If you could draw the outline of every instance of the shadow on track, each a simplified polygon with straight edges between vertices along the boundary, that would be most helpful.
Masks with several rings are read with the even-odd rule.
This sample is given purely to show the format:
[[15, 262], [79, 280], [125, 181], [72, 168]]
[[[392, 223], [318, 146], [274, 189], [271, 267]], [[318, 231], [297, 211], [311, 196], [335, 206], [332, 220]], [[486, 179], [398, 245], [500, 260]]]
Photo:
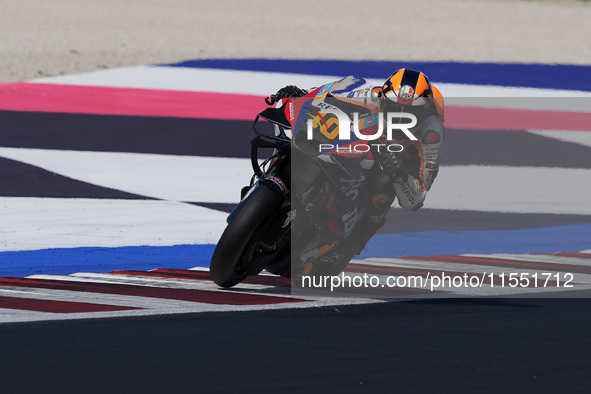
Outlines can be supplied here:
[[590, 300], [582, 299], [473, 299], [406, 302], [354, 306], [233, 313], [206, 313], [149, 317], [4, 324], [0, 326], [0, 348], [2, 352], [2, 365], [0, 369], [3, 391], [8, 393], [33, 392], [56, 393], [79, 392], [121, 393], [140, 392], [271, 392], [556, 392], [586, 392], [591, 386], [591, 340], [588, 336], [591, 319]]

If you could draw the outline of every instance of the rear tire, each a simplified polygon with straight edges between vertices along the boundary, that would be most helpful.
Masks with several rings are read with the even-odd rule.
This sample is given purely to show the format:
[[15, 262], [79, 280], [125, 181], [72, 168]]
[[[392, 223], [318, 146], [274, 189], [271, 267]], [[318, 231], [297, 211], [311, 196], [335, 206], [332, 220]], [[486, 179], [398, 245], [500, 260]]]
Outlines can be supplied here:
[[247, 277], [251, 261], [247, 261], [256, 245], [261, 235], [259, 229], [272, 215], [276, 214], [280, 207], [283, 199], [280, 195], [263, 184], [259, 184], [255, 190], [249, 195], [223, 233], [214, 251], [210, 266], [210, 274], [214, 282], [221, 287], [231, 287], [239, 283]]

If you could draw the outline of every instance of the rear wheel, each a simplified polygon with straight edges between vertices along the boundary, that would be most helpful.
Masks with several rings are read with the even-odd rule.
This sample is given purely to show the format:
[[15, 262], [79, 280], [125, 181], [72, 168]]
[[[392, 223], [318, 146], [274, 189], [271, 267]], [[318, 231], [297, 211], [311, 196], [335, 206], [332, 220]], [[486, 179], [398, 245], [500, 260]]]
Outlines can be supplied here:
[[210, 266], [210, 274], [214, 282], [221, 287], [231, 287], [239, 283], [248, 276], [257, 274], [262, 270], [275, 253], [268, 250], [269, 244], [267, 240], [269, 236], [268, 232], [275, 221], [280, 219], [280, 208], [284, 198], [263, 184], [259, 184], [245, 200], [236, 215], [226, 228], [221, 237], [214, 251]]

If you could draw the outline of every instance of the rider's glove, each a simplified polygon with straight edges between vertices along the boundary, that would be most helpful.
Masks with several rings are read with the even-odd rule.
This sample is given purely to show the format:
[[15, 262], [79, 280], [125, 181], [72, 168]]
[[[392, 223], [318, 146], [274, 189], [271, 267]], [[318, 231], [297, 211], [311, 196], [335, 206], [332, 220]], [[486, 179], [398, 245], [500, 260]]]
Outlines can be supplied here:
[[384, 174], [390, 177], [391, 182], [396, 183], [404, 183], [408, 181], [408, 171], [405, 164], [402, 161], [395, 153], [387, 152], [374, 152], [374, 155], [381, 166], [384, 172]]
[[272, 95], [269, 97], [265, 98], [265, 100], [268, 105], [272, 105], [280, 100], [284, 98], [292, 98], [304, 96], [308, 93], [306, 90], [298, 88], [297, 86], [292, 85], [288, 85], [278, 90], [276, 94]]

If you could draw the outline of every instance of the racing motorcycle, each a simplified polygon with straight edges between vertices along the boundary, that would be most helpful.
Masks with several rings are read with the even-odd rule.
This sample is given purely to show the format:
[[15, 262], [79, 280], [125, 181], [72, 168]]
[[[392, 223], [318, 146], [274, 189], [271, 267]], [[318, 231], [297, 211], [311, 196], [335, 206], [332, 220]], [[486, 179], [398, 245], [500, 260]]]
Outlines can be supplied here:
[[[322, 257], [339, 250], [366, 212], [368, 205], [368, 175], [373, 163], [372, 151], [359, 138], [339, 139], [339, 119], [333, 115], [337, 110], [347, 114], [357, 113], [361, 131], [372, 132], [377, 126], [376, 115], [379, 110], [334, 96], [333, 93], [350, 90], [353, 82], [346, 78], [315, 89], [302, 97], [281, 99], [275, 106], [268, 107], [256, 116], [253, 127], [255, 136], [251, 143], [251, 162], [254, 174], [248, 186], [242, 188], [240, 202], [227, 218], [227, 226], [214, 251], [210, 266], [210, 273], [214, 282], [221, 287], [231, 287], [265, 270], [273, 274], [290, 277], [295, 284], [304, 275], [336, 275], [342, 271], [349, 260], [332, 263]], [[266, 159], [259, 159], [263, 150], [271, 151]]]

